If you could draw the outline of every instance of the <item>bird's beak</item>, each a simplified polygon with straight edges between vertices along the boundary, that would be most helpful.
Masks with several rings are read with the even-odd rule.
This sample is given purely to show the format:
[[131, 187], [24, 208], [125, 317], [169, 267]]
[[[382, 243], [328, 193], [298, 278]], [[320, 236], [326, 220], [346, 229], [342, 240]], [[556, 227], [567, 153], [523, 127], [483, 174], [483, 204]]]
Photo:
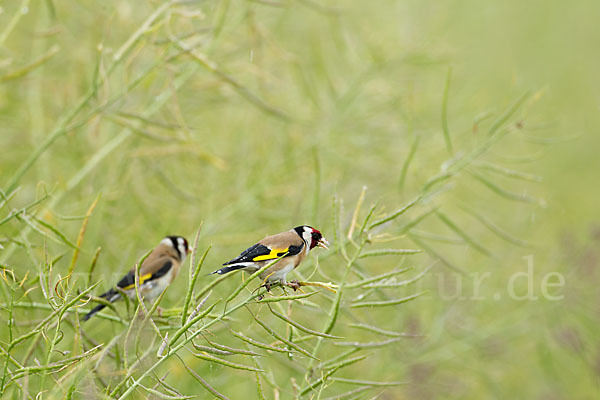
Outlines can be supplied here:
[[187, 252], [188, 255], [192, 253], [193, 249], [194, 248], [189, 248], [188, 247]]
[[329, 248], [329, 242], [323, 237], [318, 241], [317, 246], [328, 250]]

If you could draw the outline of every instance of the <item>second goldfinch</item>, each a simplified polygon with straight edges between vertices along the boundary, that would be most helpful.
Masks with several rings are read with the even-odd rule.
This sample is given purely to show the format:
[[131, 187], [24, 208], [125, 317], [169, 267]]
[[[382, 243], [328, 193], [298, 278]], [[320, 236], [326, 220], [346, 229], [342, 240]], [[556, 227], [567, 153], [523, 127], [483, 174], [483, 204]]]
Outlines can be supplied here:
[[[158, 297], [163, 291], [173, 281], [186, 257], [190, 252], [188, 242], [184, 237], [178, 236], [167, 236], [160, 243], [146, 258], [140, 267], [139, 276], [139, 291], [144, 300], [152, 301]], [[135, 289], [135, 268], [133, 268], [116, 284], [117, 288], [112, 288], [99, 296], [112, 303], [120, 299], [123, 293], [132, 298], [136, 296]], [[103, 304], [99, 304], [83, 317], [84, 322], [101, 310], [107, 306]]]
[[302, 225], [285, 232], [266, 237], [244, 251], [237, 257], [223, 264], [224, 266], [212, 274], [225, 274], [232, 271], [242, 269], [252, 274], [283, 255], [283, 258], [260, 274], [259, 276], [264, 282], [268, 291], [271, 284], [277, 282], [297, 289], [297, 282], [286, 283], [286, 275], [300, 264], [305, 258], [310, 250], [316, 247], [328, 248], [329, 243], [322, 235], [320, 231], [310, 226]]

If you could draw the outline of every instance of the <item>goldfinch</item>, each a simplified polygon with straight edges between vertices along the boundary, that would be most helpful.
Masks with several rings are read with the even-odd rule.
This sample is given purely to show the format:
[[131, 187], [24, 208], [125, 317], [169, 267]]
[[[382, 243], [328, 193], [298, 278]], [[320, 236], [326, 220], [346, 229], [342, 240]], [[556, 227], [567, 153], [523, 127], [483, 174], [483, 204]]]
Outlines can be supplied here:
[[310, 226], [302, 225], [285, 232], [266, 237], [244, 251], [237, 257], [223, 264], [225, 266], [212, 273], [221, 275], [240, 269], [253, 273], [279, 257], [284, 257], [259, 275], [264, 282], [268, 291], [272, 283], [277, 282], [295, 289], [299, 286], [297, 281], [286, 283], [286, 275], [300, 264], [305, 258], [310, 250], [316, 247], [328, 248], [329, 243], [322, 235], [320, 231]]
[[[181, 265], [191, 250], [186, 239], [180, 236], [167, 236], [160, 243], [148, 256], [143, 262], [140, 267], [139, 276], [139, 287], [140, 295], [146, 300], [152, 301], [158, 297], [163, 291], [173, 280], [177, 274]], [[136, 295], [135, 290], [135, 266], [117, 283], [117, 288], [112, 288], [99, 296], [112, 303], [120, 299], [123, 292], [133, 299]], [[107, 306], [103, 304], [99, 304], [83, 317], [84, 322], [101, 310]]]

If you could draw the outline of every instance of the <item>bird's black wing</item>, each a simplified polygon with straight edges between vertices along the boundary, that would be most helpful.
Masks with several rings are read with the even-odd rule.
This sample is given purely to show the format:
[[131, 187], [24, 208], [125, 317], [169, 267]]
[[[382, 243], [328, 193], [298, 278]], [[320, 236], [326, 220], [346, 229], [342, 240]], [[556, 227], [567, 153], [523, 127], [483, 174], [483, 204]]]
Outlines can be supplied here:
[[[151, 281], [161, 277], [167, 274], [173, 266], [173, 262], [168, 259], [160, 262], [164, 264], [153, 273], [149, 273], [140, 275], [140, 285]], [[135, 286], [135, 270], [132, 269], [128, 274], [123, 277], [117, 284], [118, 287], [124, 290], [129, 290]]]
[[271, 253], [271, 249], [261, 244], [255, 244], [242, 252], [239, 256], [223, 264], [223, 265], [227, 265], [245, 262], [252, 262], [257, 257], [263, 256], [267, 255]]
[[236, 258], [225, 263], [222, 265], [228, 265], [249, 262], [253, 262], [269, 260], [273, 260], [285, 255], [286, 257], [298, 254], [304, 245], [296, 246], [290, 246], [286, 248], [270, 248], [262, 244], [258, 243], [245, 250]]
[[[170, 260], [159, 259], [155, 262], [163, 264], [155, 272], [144, 274], [140, 276], [140, 285], [150, 282], [167, 274], [171, 269], [174, 263]], [[117, 287], [123, 290], [128, 290], [135, 287], [135, 270], [131, 269], [117, 284]], [[121, 297], [121, 293], [115, 288], [111, 288], [106, 292], [99, 296], [106, 299], [110, 302], [113, 302], [117, 300]], [[83, 317], [83, 321], [85, 321], [92, 317], [92, 316], [107, 306], [104, 304], [100, 304], [94, 308], [87, 314]]]

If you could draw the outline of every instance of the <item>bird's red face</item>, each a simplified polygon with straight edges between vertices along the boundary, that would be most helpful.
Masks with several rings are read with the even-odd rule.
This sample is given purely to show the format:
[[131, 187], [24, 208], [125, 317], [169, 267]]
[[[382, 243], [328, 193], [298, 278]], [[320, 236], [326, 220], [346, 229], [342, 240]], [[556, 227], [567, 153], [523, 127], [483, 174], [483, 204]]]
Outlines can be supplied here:
[[311, 242], [310, 249], [312, 249], [315, 247], [320, 247], [326, 249], [328, 249], [328, 245], [329, 245], [328, 241], [324, 238], [319, 230], [312, 228], [311, 237]]

